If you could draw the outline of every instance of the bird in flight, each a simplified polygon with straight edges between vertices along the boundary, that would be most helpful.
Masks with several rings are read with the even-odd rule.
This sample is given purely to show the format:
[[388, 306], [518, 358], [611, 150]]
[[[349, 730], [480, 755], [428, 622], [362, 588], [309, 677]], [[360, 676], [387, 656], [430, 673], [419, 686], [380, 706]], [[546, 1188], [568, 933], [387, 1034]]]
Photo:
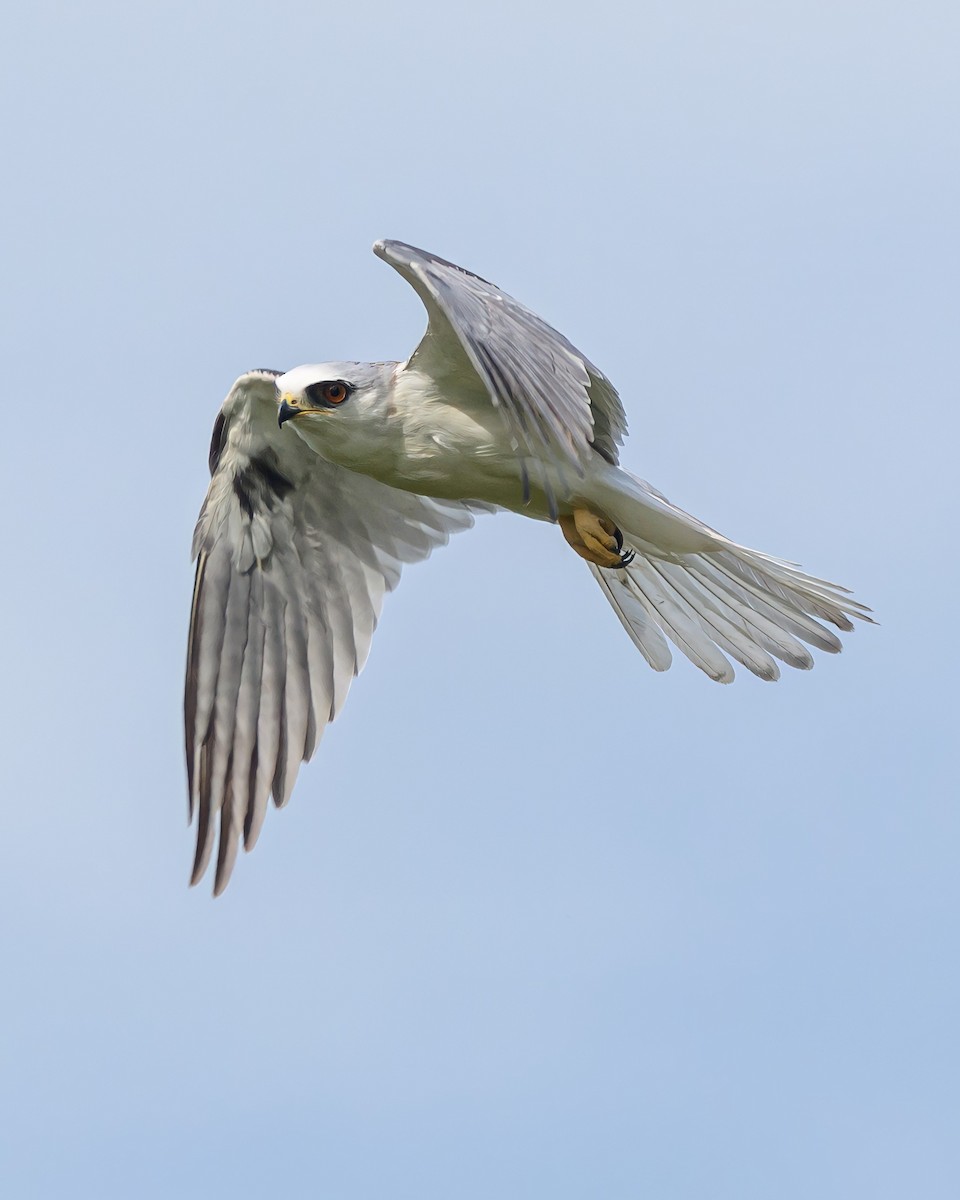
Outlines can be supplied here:
[[808, 646], [837, 653], [841, 642], [823, 621], [847, 632], [870, 612], [843, 588], [806, 574], [794, 565], [732, 542], [617, 464], [627, 422], [619, 395], [605, 375], [557, 331], [498, 287], [446, 260], [397, 241], [380, 241], [373, 250], [415, 288], [428, 313], [428, 329], [407, 362], [329, 362], [280, 371], [252, 370], [235, 381], [215, 421], [209, 457], [211, 481], [193, 539], [196, 569], [186, 671], [185, 725], [190, 814], [199, 820], [192, 884], [201, 879], [218, 840], [214, 895], [227, 886], [241, 838], [249, 851], [258, 838], [270, 795], [279, 808], [289, 799], [301, 762], [309, 759], [366, 658], [385, 592], [396, 586], [403, 564], [416, 562], [472, 524], [477, 513], [504, 509], [558, 526], [567, 543], [584, 560], [635, 646], [655, 671], [671, 666], [670, 642], [714, 681], [733, 681], [731, 658], [765, 681], [779, 678], [778, 662], [806, 670], [814, 664]]

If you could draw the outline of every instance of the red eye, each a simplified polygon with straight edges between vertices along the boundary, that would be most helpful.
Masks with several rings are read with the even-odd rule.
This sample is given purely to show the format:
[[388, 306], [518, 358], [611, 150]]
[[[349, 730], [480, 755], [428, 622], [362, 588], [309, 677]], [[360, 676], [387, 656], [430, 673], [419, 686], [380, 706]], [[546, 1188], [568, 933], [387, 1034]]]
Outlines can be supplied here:
[[323, 385], [322, 392], [323, 399], [327, 402], [333, 404], [341, 404], [347, 397], [347, 389], [344, 384], [337, 382], [329, 382]]

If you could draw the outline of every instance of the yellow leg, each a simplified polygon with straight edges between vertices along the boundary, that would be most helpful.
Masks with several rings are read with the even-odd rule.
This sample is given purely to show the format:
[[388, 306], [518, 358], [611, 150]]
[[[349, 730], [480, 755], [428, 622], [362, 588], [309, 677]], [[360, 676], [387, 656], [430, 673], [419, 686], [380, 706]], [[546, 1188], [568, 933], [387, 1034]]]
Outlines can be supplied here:
[[618, 567], [622, 565], [622, 557], [619, 549], [616, 526], [607, 518], [601, 517], [586, 509], [578, 508], [571, 515], [559, 516], [558, 521], [565, 538], [573, 549], [586, 560], [602, 567]]

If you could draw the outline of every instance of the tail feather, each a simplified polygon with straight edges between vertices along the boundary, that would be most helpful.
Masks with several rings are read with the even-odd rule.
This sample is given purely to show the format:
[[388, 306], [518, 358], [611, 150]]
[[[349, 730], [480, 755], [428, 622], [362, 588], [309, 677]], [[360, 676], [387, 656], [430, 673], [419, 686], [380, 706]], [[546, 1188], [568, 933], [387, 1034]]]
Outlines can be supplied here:
[[625, 567], [613, 568], [590, 567], [635, 644], [655, 670], [666, 670], [672, 659], [664, 636], [711, 678], [728, 683], [735, 675], [725, 653], [762, 679], [773, 680], [780, 674], [775, 658], [797, 669], [809, 669], [814, 663], [807, 645], [833, 654], [841, 650], [841, 641], [821, 621], [849, 633], [857, 619], [872, 623], [868, 608], [852, 598], [846, 588], [807, 574], [795, 564], [738, 545], [673, 504], [652, 486], [620, 469], [605, 464], [597, 469], [583, 498], [621, 530], [624, 550], [635, 554]]
[[692, 560], [688, 570], [704, 585], [711, 584], [746, 607], [756, 617], [766, 618], [776, 630], [829, 653], [838, 653], [843, 648], [840, 640], [816, 621], [792, 607], [786, 607], [775, 596], [747, 583], [704, 556]]
[[652, 561], [638, 555], [624, 571], [629, 586], [633, 589], [651, 617], [680, 651], [711, 678], [718, 682], [731, 683], [735, 675], [733, 669], [718, 647], [714, 633], [698, 612], [692, 612], [678, 601], [670, 586], [658, 574]]
[[794, 611], [815, 615], [834, 624], [843, 631], [852, 631], [854, 627], [847, 614], [862, 615], [868, 611], [865, 607], [846, 598], [846, 590], [829, 583], [807, 575], [792, 565], [731, 544], [730, 549], [715, 556], [725, 568], [741, 578], [760, 587], [762, 591], [777, 598]]
[[695, 581], [673, 563], [655, 561], [650, 564], [671, 588], [690, 619], [701, 624], [720, 649], [764, 680], [775, 681], [780, 677], [779, 667], [768, 652], [765, 639], [749, 628], [733, 605], [721, 606], [709, 591], [700, 589]]
[[629, 580], [625, 572], [603, 570], [590, 562], [589, 568], [606, 596], [631, 639], [652, 668], [659, 672], [667, 670], [672, 662], [672, 655], [666, 639], [642, 599], [629, 585]]
[[[842, 648], [839, 639], [814, 618], [825, 619], [845, 631], [853, 629], [852, 617], [871, 622], [868, 608], [851, 599], [844, 589], [807, 575], [790, 564], [727, 542], [723, 549], [680, 555], [673, 553], [660, 556], [639, 551], [627, 566], [615, 569], [590, 568], [637, 646], [655, 669], [664, 671], [671, 663], [663, 634], [692, 662], [717, 682], [732, 682], [735, 673], [725, 653], [759, 677], [773, 682], [780, 674], [775, 658], [797, 669], [810, 669], [814, 661], [803, 642], [834, 654]], [[632, 548], [627, 534], [624, 545]]]
[[623, 532], [623, 549], [635, 555], [623, 568], [590, 568], [635, 644], [654, 669], [665, 671], [672, 661], [666, 638], [712, 679], [729, 683], [735, 674], [726, 654], [764, 680], [779, 678], [777, 659], [794, 668], [809, 669], [814, 663], [808, 645], [833, 654], [842, 649], [840, 640], [822, 621], [848, 633], [857, 619], [872, 623], [868, 608], [852, 598], [847, 589], [808, 574], [797, 565], [736, 544], [676, 506], [649, 485], [617, 468], [603, 467], [591, 481], [591, 503]]
[[[774, 657], [797, 669], [810, 669], [813, 665], [812, 655], [791, 630], [780, 626], [762, 610], [773, 611], [755, 596], [753, 609], [741, 590], [728, 580], [725, 588], [723, 577], [715, 578], [707, 571], [691, 563], [687, 570], [695, 585], [701, 588], [707, 601], [716, 610], [727, 613], [737, 624], [746, 638], [754, 640]], [[685, 569], [670, 562], [667, 569], [682, 575]]]

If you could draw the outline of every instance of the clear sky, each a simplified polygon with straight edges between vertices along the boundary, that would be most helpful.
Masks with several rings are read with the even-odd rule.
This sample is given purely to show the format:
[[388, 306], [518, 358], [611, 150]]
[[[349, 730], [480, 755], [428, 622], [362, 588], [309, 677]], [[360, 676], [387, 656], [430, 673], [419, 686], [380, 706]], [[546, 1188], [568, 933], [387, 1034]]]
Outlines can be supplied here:
[[[3, 17], [1, 328], [10, 424], [3, 442], [5, 804], [0, 851], [0, 1158], [4, 1195], [19, 1197], [320, 1197], [338, 1200], [952, 1198], [960, 1194], [960, 1111], [956, 721], [956, 517], [960, 8], [951, 2], [665, 0], [661, 3], [294, 4], [29, 4]], [[220, 400], [241, 370], [329, 359], [405, 358], [423, 329], [419, 300], [369, 249], [383, 235], [422, 245], [500, 283], [578, 343], [619, 385], [632, 425], [623, 463], [729, 535], [853, 587], [883, 623], [852, 635], [843, 655], [769, 686], [746, 676], [721, 689], [680, 660], [665, 677], [648, 670], [558, 531], [508, 515], [489, 519], [407, 575], [387, 604], [368, 667], [283, 813], [274, 813], [222, 899], [190, 889], [180, 714], [194, 519], [205, 490], [207, 441]]]

